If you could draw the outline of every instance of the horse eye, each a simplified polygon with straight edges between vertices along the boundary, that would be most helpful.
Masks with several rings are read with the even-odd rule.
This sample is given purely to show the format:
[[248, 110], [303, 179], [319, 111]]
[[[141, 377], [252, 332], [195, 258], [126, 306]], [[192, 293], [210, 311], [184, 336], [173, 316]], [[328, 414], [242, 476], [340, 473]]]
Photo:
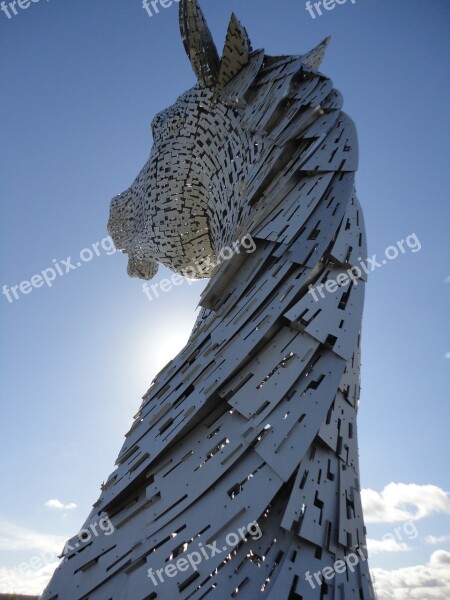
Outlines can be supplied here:
[[154, 141], [161, 141], [176, 135], [180, 130], [184, 124], [184, 120], [180, 114], [167, 111], [164, 111], [156, 115], [151, 123], [152, 136]]
[[181, 128], [183, 124], [183, 120], [179, 117], [176, 117], [172, 119], [170, 123], [170, 128], [173, 130], [178, 130]]

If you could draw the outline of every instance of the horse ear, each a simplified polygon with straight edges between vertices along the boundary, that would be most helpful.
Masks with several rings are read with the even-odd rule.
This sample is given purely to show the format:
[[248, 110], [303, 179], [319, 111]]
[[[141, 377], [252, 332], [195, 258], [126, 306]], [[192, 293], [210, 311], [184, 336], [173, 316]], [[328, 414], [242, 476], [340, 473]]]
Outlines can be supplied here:
[[230, 81], [248, 64], [250, 54], [252, 50], [251, 42], [245, 29], [239, 22], [233, 12], [229, 25], [226, 37], [217, 84], [216, 88], [218, 92]]
[[332, 37], [329, 36], [323, 40], [323, 41], [310, 51], [304, 55], [301, 56], [301, 60], [303, 64], [316, 70], [320, 67], [322, 61], [325, 55], [325, 53]]
[[179, 7], [179, 18], [181, 35], [185, 49], [200, 84], [206, 87], [214, 87], [217, 82], [219, 72], [220, 64], [218, 53], [205, 19], [197, 0], [181, 0]]

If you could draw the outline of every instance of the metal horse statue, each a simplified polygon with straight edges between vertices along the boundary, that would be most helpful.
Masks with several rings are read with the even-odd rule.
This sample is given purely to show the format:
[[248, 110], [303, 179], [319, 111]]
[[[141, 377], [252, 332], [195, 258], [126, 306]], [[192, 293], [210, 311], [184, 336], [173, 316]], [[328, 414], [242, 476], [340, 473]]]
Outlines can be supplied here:
[[[66, 545], [61, 563], [43, 595], [42, 600], [199, 600], [203, 598], [249, 600], [366, 600], [374, 597], [365, 550], [365, 533], [360, 496], [356, 420], [359, 398], [360, 334], [365, 278], [360, 257], [367, 256], [363, 218], [353, 185], [358, 153], [355, 126], [342, 109], [342, 96], [318, 70], [329, 39], [305, 55], [268, 57], [263, 50], [253, 51], [247, 34], [233, 14], [220, 59], [197, 0], [180, 0], [181, 36], [198, 83], [152, 121], [154, 145], [148, 162], [129, 189], [112, 200], [109, 229], [117, 248], [129, 254], [128, 274], [146, 279], [154, 277], [160, 262], [178, 274], [210, 278], [200, 302], [202, 309], [186, 347], [156, 376], [125, 439], [116, 464], [84, 526], [91, 535], [74, 537]], [[107, 517], [115, 531], [94, 530], [94, 525]], [[244, 238], [253, 242], [252, 252], [243, 252]], [[235, 250], [224, 261], [224, 248]]]

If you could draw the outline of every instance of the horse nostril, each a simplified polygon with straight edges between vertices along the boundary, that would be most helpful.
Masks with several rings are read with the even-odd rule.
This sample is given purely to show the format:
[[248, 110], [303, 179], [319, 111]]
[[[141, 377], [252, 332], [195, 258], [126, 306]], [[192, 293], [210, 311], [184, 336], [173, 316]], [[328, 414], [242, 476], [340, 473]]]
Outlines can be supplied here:
[[127, 270], [129, 276], [134, 277], [145, 280], [149, 280], [153, 278], [157, 273], [159, 266], [159, 264], [151, 259], [140, 259], [135, 256], [131, 250], [128, 254], [129, 254]]

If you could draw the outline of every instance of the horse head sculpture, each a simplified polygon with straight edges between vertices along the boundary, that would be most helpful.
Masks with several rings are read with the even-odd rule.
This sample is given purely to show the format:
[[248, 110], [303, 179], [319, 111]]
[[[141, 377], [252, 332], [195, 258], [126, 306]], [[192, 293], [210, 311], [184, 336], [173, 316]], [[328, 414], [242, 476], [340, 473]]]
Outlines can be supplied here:
[[[247, 33], [232, 15], [221, 59], [196, 0], [180, 0], [181, 36], [198, 83], [152, 121], [154, 144], [150, 158], [130, 188], [112, 200], [109, 229], [117, 248], [129, 254], [128, 274], [148, 280], [155, 275], [159, 262], [177, 273], [211, 277], [200, 299], [201, 311], [195, 328], [185, 348], [155, 377], [140, 406], [115, 464], [83, 528], [89, 533], [107, 518], [112, 526], [87, 540], [75, 535], [66, 546], [63, 559], [41, 600], [200, 600], [204, 598], [248, 600], [310, 600], [323, 599], [374, 600], [365, 547], [365, 531], [360, 494], [356, 421], [359, 399], [360, 332], [366, 275], [360, 259], [367, 256], [363, 215], [353, 186], [359, 151], [354, 124], [341, 109], [343, 99], [330, 80], [318, 71], [329, 38], [305, 55], [268, 57], [263, 50], [253, 51]], [[254, 252], [212, 265], [225, 247], [247, 234], [254, 239]]]
[[[130, 187], [112, 200], [108, 228], [117, 248], [129, 254], [128, 274], [148, 280], [154, 276], [160, 263], [181, 274], [185, 274], [194, 262], [201, 267], [197, 272], [209, 277], [211, 260], [236, 235], [239, 228], [248, 218], [251, 208], [248, 195], [251, 177], [266, 161], [279, 141], [270, 133], [286, 120], [289, 100], [297, 94], [296, 101], [301, 101], [301, 87], [319, 65], [328, 42], [328, 38], [311, 52], [296, 59], [289, 81], [283, 81], [283, 89], [262, 98], [260, 92], [265, 75], [269, 70], [283, 69], [292, 57], [271, 58], [262, 51], [253, 51], [248, 34], [232, 14], [221, 59], [197, 0], [181, 0], [180, 5], [180, 25], [183, 42], [197, 79], [197, 84], [178, 98], [174, 105], [158, 114], [152, 122], [153, 147], [148, 161]], [[312, 113], [319, 111], [319, 97], [314, 107], [311, 103]], [[302, 86], [307, 95], [310, 86]]]

